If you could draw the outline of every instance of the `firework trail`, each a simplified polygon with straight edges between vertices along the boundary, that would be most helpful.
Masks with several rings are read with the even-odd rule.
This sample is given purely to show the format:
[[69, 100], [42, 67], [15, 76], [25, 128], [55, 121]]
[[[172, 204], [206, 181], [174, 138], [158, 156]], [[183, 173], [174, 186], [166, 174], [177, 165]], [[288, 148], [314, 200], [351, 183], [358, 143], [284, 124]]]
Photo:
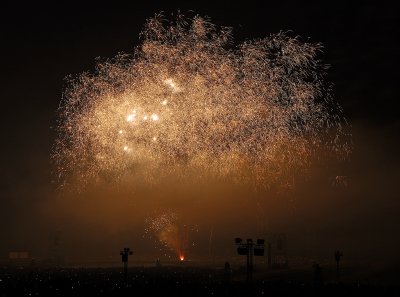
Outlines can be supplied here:
[[213, 233], [213, 229], [215, 228], [211, 227], [210, 231], [209, 240], [209, 245], [208, 250], [209, 258], [211, 261], [212, 257], [212, 245]]
[[290, 172], [303, 172], [308, 168], [314, 155], [322, 150], [332, 152], [339, 156], [346, 155], [349, 150], [344, 132], [341, 110], [329, 95], [329, 87], [323, 80], [326, 67], [317, 57], [321, 44], [304, 43], [283, 33], [234, 45], [230, 28], [224, 27], [218, 28], [207, 19], [197, 16], [191, 19], [178, 14], [174, 21], [166, 21], [160, 14], [148, 20], [141, 35], [143, 39], [132, 56], [122, 54], [112, 59], [98, 63], [94, 74], [85, 73], [69, 82], [60, 107], [59, 134], [53, 155], [61, 181], [65, 183], [94, 184], [99, 182], [127, 180], [131, 184], [154, 184], [168, 177], [185, 180], [213, 178], [264, 187], [286, 178]]
[[161, 245], [175, 253], [182, 262], [185, 258], [185, 253], [188, 247], [188, 227], [185, 225], [181, 226], [178, 219], [178, 215], [174, 212], [169, 210], [165, 210], [158, 214], [150, 217], [146, 220], [147, 226], [145, 230], [145, 234], [151, 239], [154, 235], [157, 243], [161, 243]]

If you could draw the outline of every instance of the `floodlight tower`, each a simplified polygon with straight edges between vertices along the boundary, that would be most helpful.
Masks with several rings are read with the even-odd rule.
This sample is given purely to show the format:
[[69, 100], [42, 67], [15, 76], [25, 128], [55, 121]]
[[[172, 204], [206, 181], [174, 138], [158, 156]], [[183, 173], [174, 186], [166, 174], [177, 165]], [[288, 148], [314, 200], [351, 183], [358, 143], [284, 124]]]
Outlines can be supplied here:
[[340, 276], [340, 274], [339, 263], [341, 259], [343, 256], [343, 252], [338, 250], [336, 250], [334, 254], [335, 259], [337, 266], [337, 280], [339, 280]]
[[264, 254], [265, 246], [264, 244], [265, 240], [263, 239], [257, 239], [257, 243], [254, 243], [252, 239], [247, 239], [245, 243], [242, 242], [244, 241], [240, 238], [235, 238], [235, 244], [237, 247], [237, 251], [239, 255], [245, 255], [247, 256], [246, 267], [246, 271], [247, 281], [251, 281], [252, 279], [253, 265], [253, 256], [263, 256]]
[[133, 252], [129, 250], [131, 249], [129, 248], [124, 248], [120, 253], [122, 260], [122, 261], [124, 264], [124, 274], [125, 278], [127, 276], [128, 266], [128, 256], [133, 254]]

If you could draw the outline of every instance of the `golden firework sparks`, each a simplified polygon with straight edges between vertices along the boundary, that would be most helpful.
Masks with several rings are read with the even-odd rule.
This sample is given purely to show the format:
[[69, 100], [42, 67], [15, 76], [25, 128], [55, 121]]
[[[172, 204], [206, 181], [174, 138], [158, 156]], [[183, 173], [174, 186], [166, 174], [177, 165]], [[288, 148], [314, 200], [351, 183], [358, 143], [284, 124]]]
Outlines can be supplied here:
[[161, 245], [175, 253], [182, 262], [185, 258], [185, 250], [187, 243], [187, 232], [185, 235], [185, 230], [186, 225], [180, 226], [178, 222], [178, 216], [176, 213], [169, 210], [164, 210], [159, 214], [155, 216], [150, 217], [146, 220], [147, 226], [145, 229], [145, 234], [150, 238], [155, 237], [157, 243], [161, 243]]
[[116, 181], [122, 176], [129, 176], [132, 182], [154, 182], [166, 176], [198, 178], [209, 176], [262, 186], [268, 185], [293, 170], [300, 171], [307, 168], [311, 159], [318, 149], [328, 148], [337, 153], [346, 153], [349, 147], [343, 141], [342, 118], [340, 109], [330, 97], [323, 79], [325, 66], [317, 57], [321, 44], [306, 43], [282, 33], [233, 46], [230, 28], [218, 28], [207, 19], [197, 16], [192, 19], [186, 19], [180, 15], [176, 21], [167, 22], [159, 14], [148, 21], [142, 33], [142, 43], [136, 48], [134, 56], [120, 55], [113, 59], [97, 63], [96, 74], [83, 74], [71, 82], [65, 93], [60, 109], [61, 113], [58, 138], [54, 155], [62, 180], [68, 181], [74, 178], [84, 182], [94, 182], [105, 179]]

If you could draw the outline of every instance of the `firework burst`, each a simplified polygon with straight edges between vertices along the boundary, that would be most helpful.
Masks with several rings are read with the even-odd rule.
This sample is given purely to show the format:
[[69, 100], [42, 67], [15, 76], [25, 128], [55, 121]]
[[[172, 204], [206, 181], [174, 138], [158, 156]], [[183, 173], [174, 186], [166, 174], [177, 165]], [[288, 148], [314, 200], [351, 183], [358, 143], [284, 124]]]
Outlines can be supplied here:
[[169, 210], [165, 210], [160, 213], [156, 215], [150, 217], [146, 220], [147, 226], [145, 233], [148, 238], [156, 240], [156, 245], [160, 244], [164, 247], [174, 252], [182, 262], [185, 258], [185, 253], [188, 247], [188, 236], [189, 228], [192, 232], [194, 227], [189, 227], [185, 225], [182, 225], [179, 223], [178, 216], [175, 212]]
[[156, 183], [166, 177], [193, 180], [208, 177], [261, 186], [266, 186], [288, 176], [288, 172], [301, 172], [307, 168], [316, 152], [322, 150], [345, 156], [348, 152], [348, 146], [344, 140], [343, 119], [339, 108], [331, 98], [323, 80], [325, 66], [317, 57], [321, 44], [304, 43], [283, 33], [243, 43], [235, 46], [232, 39], [232, 29], [224, 27], [218, 28], [208, 20], [198, 16], [188, 19], [181, 15], [171, 22], [164, 20], [160, 14], [147, 21], [141, 36], [142, 40], [132, 56], [119, 55], [113, 59], [98, 63], [95, 74], [84, 73], [69, 83], [60, 108], [59, 135], [54, 154], [60, 178], [64, 183], [78, 180], [80, 184], [95, 183], [106, 180], [110, 181], [127, 180], [132, 184], [145, 183]]

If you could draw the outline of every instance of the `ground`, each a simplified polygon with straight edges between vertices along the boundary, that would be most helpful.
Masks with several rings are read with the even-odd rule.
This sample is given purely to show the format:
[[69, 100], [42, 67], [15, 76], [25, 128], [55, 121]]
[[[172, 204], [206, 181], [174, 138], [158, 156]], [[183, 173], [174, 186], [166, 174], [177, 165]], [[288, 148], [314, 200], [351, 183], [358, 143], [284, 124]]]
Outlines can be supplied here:
[[[241, 267], [234, 268], [230, 274], [226, 274], [223, 268], [183, 265], [179, 266], [147, 267], [129, 267], [128, 276], [124, 276], [122, 268], [72, 268], [4, 267], [0, 270], [0, 296], [126, 296], [295, 296], [399, 296], [400, 290], [399, 284], [396, 280], [399, 274], [392, 271], [385, 271], [370, 273], [368, 277], [357, 269], [344, 269], [342, 275], [343, 280], [338, 281], [330, 279], [336, 273], [330, 268], [323, 271], [323, 285], [316, 283], [312, 269], [304, 269], [268, 270], [264, 267], [255, 267], [253, 282], [246, 282], [245, 271]], [[382, 277], [391, 281], [387, 282], [382, 281]], [[353, 280], [350, 275], [356, 276]]]

